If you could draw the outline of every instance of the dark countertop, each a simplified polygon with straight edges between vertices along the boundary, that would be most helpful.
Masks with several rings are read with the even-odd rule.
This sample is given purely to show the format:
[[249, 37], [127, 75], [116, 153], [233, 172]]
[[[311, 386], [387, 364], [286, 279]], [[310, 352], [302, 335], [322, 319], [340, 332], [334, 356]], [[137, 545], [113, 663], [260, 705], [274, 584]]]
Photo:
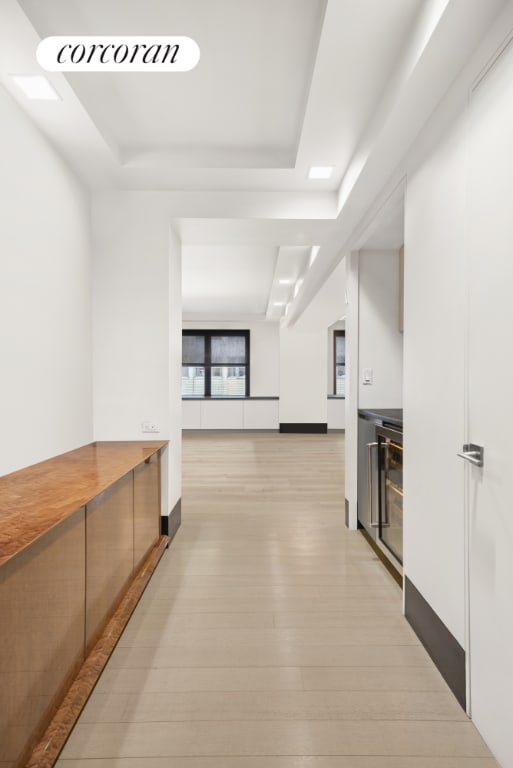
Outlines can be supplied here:
[[203, 396], [196, 396], [182, 396], [182, 400], [191, 401], [220, 401], [218, 400], [227, 401], [262, 400], [279, 400], [279, 396], [248, 396], [250, 397], [242, 396], [211, 396], [207, 397]]
[[359, 409], [359, 416], [376, 423], [385, 426], [389, 424], [402, 429], [403, 425], [403, 409], [377, 409], [374, 408], [370, 409]]
[[[224, 396], [205, 397], [203, 396], [182, 396], [182, 400], [191, 401], [201, 401], [206, 400], [208, 401], [219, 400], [279, 400], [278, 396]], [[344, 400], [346, 396], [342, 395], [327, 395], [328, 399]]]

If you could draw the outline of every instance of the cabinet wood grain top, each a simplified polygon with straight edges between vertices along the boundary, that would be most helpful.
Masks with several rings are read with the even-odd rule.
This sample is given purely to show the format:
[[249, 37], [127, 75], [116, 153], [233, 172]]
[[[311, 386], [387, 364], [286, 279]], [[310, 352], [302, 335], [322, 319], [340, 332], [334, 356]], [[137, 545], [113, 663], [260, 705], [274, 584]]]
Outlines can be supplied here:
[[130, 471], [166, 445], [168, 441], [141, 441], [109, 442], [105, 441], [90, 444], [4, 476], [0, 478], [0, 566], [18, 553]]

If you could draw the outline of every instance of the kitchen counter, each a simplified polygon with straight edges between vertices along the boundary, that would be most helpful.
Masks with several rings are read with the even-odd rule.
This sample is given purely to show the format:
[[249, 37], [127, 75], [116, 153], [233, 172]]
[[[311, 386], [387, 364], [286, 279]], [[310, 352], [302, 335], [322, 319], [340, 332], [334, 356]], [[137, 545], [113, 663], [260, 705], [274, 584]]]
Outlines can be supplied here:
[[403, 428], [403, 409], [359, 409], [359, 416], [380, 426], [390, 426], [394, 428], [402, 430]]

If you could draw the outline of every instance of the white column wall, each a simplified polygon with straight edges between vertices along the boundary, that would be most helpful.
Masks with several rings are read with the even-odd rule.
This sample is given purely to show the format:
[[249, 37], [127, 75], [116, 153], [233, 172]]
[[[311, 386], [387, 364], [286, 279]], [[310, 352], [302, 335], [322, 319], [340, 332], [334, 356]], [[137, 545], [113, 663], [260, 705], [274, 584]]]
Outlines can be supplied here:
[[294, 326], [281, 328], [280, 333], [280, 388], [279, 415], [280, 423], [327, 423], [326, 371], [327, 361], [326, 328], [309, 332], [296, 329]]
[[[181, 432], [181, 396], [177, 382], [181, 367], [181, 313], [180, 244], [170, 231], [167, 211], [159, 194], [123, 192], [97, 196], [93, 208], [94, 238], [95, 247], [93, 309], [94, 359], [94, 433], [97, 440], [122, 440], [163, 439], [171, 441], [168, 453], [169, 468], [168, 498], [163, 503], [163, 514], [168, 514], [181, 494], [179, 463]], [[142, 433], [142, 421], [154, 421], [161, 430], [156, 434]]]
[[250, 325], [251, 387], [251, 396], [277, 396], [279, 392], [280, 360], [280, 346], [279, 323], [267, 322]]
[[61, 158], [0, 85], [0, 122], [2, 139], [0, 143], [0, 302], [1, 408], [0, 476], [90, 442], [93, 438], [91, 324], [91, 257], [89, 196]]
[[[359, 408], [400, 408], [402, 404], [403, 354], [403, 337], [399, 330], [399, 251], [369, 251], [361, 250], [359, 257]], [[363, 371], [370, 367], [373, 372], [373, 384], [363, 385]]]

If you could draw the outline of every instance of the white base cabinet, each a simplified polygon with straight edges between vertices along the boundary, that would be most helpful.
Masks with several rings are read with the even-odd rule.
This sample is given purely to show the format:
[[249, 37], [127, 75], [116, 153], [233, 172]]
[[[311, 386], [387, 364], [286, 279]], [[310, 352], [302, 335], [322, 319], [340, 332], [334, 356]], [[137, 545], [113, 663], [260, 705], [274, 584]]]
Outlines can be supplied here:
[[182, 429], [190, 430], [279, 430], [279, 399], [270, 399], [198, 400], [182, 400]]

